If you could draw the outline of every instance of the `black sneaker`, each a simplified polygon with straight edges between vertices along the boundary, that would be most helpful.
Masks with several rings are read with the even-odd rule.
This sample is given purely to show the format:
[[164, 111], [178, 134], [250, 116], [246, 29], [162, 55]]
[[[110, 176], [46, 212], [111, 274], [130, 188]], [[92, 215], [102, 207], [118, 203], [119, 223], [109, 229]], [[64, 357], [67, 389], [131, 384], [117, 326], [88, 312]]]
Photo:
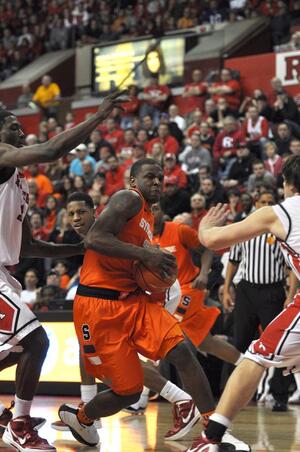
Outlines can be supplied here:
[[273, 413], [274, 412], [287, 412], [288, 410], [288, 408], [287, 403], [276, 401], [275, 402], [272, 408]]

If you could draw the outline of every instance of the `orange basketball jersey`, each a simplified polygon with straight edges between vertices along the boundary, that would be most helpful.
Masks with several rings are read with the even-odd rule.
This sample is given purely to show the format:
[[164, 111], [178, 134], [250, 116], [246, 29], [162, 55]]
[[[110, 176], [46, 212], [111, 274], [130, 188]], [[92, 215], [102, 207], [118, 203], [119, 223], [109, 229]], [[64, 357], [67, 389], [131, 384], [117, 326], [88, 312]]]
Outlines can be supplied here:
[[188, 225], [171, 222], [165, 222], [162, 234], [154, 236], [152, 243], [159, 244], [160, 247], [167, 250], [176, 256], [178, 268], [178, 279], [181, 286], [189, 283], [194, 280], [199, 273], [199, 268], [194, 265], [189, 249], [195, 249], [200, 247], [200, 242], [196, 231]]
[[[83, 264], [80, 275], [80, 284], [87, 286], [105, 288], [115, 290], [122, 292], [133, 292], [138, 288], [137, 284], [133, 277], [132, 267], [134, 261], [107, 256], [89, 249], [85, 253]], [[148, 205], [140, 193], [139, 194], [143, 202], [141, 210], [125, 224], [121, 232], [116, 236], [119, 240], [139, 246], [144, 247], [151, 243], [153, 226], [153, 217]]]

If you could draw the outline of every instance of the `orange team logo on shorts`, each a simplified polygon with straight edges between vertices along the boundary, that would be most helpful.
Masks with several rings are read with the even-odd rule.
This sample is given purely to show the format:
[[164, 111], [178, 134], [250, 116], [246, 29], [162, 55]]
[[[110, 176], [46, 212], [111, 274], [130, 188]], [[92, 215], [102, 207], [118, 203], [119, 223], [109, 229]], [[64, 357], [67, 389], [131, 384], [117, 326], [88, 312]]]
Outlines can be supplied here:
[[270, 234], [267, 238], [267, 243], [270, 245], [274, 245], [274, 244], [276, 240], [275, 236], [271, 234], [271, 236]]

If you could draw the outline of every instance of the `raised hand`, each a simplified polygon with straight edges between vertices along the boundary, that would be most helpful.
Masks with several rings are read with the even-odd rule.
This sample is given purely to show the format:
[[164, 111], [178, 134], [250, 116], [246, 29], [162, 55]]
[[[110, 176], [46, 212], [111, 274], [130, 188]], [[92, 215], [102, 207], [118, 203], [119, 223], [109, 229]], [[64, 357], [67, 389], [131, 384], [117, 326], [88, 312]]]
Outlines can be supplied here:
[[206, 215], [202, 218], [199, 228], [201, 234], [201, 230], [205, 230], [209, 229], [213, 227], [223, 226], [225, 224], [227, 217], [229, 213], [228, 206], [228, 204], [224, 204], [218, 203], [217, 205], [211, 208], [210, 209]]
[[127, 90], [122, 90], [124, 91], [115, 91], [111, 93], [104, 98], [102, 103], [99, 108], [99, 113], [105, 117], [106, 117], [111, 113], [114, 108], [117, 108], [124, 111], [123, 106], [122, 108], [122, 103], [127, 102], [129, 101], [129, 97], [127, 95]]

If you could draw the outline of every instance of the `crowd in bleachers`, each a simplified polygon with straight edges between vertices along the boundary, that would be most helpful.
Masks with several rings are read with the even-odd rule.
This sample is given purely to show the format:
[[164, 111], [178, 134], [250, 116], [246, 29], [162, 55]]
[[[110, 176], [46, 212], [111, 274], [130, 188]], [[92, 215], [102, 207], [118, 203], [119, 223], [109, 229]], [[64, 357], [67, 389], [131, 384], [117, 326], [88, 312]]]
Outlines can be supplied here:
[[300, 2], [296, 0], [285, 1], [281, 0], [207, 0], [203, 1], [193, 0], [117, 0], [109, 2], [105, 0], [0, 0], [0, 80], [4, 80], [45, 52], [64, 49], [83, 45], [120, 39], [124, 39], [147, 35], [161, 36], [168, 31], [193, 27], [200, 24], [233, 21], [264, 15], [270, 17], [273, 40], [274, 45], [279, 45], [288, 42], [289, 38], [291, 21], [300, 13]]
[[[185, 115], [172, 100], [169, 88], [159, 84], [157, 77], [153, 77], [140, 96], [136, 87], [129, 88], [132, 98], [124, 105], [124, 112], [116, 111], [94, 131], [90, 135], [87, 141], [70, 152], [67, 157], [46, 165], [34, 165], [24, 168], [30, 191], [28, 212], [34, 237], [59, 243], [74, 243], [81, 240], [69, 225], [65, 207], [68, 195], [76, 190], [90, 193], [94, 201], [97, 215], [102, 211], [112, 194], [129, 185], [129, 173], [132, 163], [148, 155], [163, 165], [165, 179], [162, 206], [167, 216], [172, 220], [187, 222], [197, 229], [200, 221], [207, 209], [218, 202], [228, 201], [230, 210], [229, 221], [239, 221], [252, 211], [258, 194], [263, 191], [274, 191], [278, 200], [282, 197], [282, 183], [281, 170], [284, 160], [291, 154], [300, 155], [299, 109], [295, 100], [285, 92], [280, 80], [275, 78], [270, 81], [271, 93], [268, 97], [258, 87], [250, 97], [242, 99], [240, 82], [233, 75], [229, 69], [224, 68], [220, 74], [219, 80], [209, 84], [204, 81], [200, 70], [193, 70], [191, 82], [184, 85]], [[83, 257], [74, 258], [61, 261], [22, 259], [13, 272], [25, 286], [25, 299], [36, 309], [48, 309], [47, 302], [39, 300], [45, 296], [42, 290], [36, 299], [36, 286], [51, 286], [52, 295], [45, 299], [61, 298], [78, 283], [78, 271]], [[26, 136], [27, 145], [42, 142], [75, 125], [73, 113], [68, 111], [64, 124], [59, 124], [54, 116], [42, 120], [36, 133]], [[34, 299], [29, 298], [28, 290]]]

